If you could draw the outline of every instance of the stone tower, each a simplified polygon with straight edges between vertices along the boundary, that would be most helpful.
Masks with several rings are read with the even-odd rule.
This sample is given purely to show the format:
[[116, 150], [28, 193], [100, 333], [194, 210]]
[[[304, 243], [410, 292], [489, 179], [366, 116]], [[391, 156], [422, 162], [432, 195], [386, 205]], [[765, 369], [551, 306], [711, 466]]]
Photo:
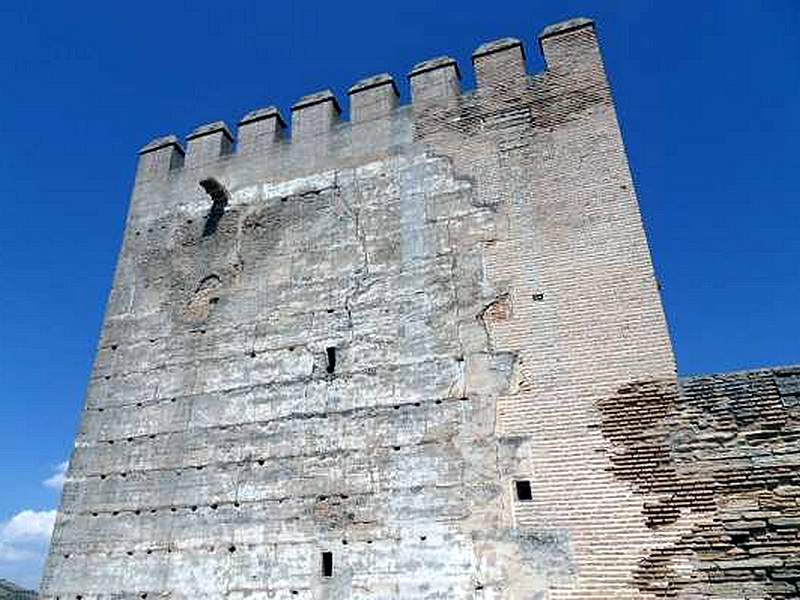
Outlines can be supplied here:
[[172, 135], [142, 148], [126, 229], [41, 591], [44, 599], [500, 599], [639, 598], [681, 588], [669, 578], [675, 558], [651, 559], [653, 548], [677, 538], [688, 527], [666, 502], [663, 530], [641, 481], [658, 481], [658, 443], [628, 448], [640, 421], [654, 428], [680, 395], [672, 351], [625, 153], [592, 22], [577, 19], [547, 27], [538, 37], [547, 70], [530, 76], [520, 40], [504, 39], [482, 45], [471, 55], [478, 88], [462, 92], [458, 64], [446, 56], [420, 63], [409, 72], [412, 102], [401, 106], [392, 77], [378, 74], [349, 88], [349, 121], [330, 91], [305, 96], [291, 108], [291, 138], [276, 108], [255, 110], [240, 120], [236, 139], [221, 121], [200, 127], [188, 135], [186, 151]]

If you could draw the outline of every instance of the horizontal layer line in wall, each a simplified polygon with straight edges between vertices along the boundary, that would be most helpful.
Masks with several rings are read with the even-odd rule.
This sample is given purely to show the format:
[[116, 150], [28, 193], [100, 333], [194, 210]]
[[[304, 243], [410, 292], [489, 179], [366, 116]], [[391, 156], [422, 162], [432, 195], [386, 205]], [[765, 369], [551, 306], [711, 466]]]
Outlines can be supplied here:
[[73, 515], [90, 516], [94, 518], [105, 516], [116, 517], [124, 515], [129, 516], [142, 516], [164, 514], [171, 516], [178, 516], [198, 513], [201, 508], [215, 511], [227, 508], [237, 509], [262, 505], [281, 504], [293, 501], [325, 501], [332, 498], [357, 501], [361, 499], [374, 497], [378, 493], [384, 493], [394, 495], [404, 492], [410, 492], [416, 496], [431, 490], [445, 490], [458, 489], [467, 494], [474, 488], [478, 492], [485, 490], [485, 484], [480, 483], [473, 486], [469, 483], [459, 482], [450, 484], [446, 483], [431, 485], [421, 485], [404, 486], [390, 485], [366, 492], [330, 492], [288, 496], [284, 495], [254, 500], [235, 499], [231, 500], [221, 500], [207, 503], [155, 505], [151, 505], [133, 508], [102, 508], [73, 512], [64, 509], [63, 514], [67, 516]]
[[[451, 444], [459, 432], [455, 431], [445, 439], [423, 440], [417, 443], [400, 445], [380, 445], [362, 449], [342, 449], [323, 452], [290, 454], [278, 456], [258, 457], [237, 460], [216, 462], [165, 468], [133, 469], [126, 471], [106, 474], [95, 472], [84, 474], [77, 474], [70, 471], [69, 482], [73, 484], [90, 479], [106, 480], [112, 477], [117, 477], [122, 479], [135, 478], [142, 479], [138, 476], [148, 476], [160, 473], [173, 473], [179, 476], [184, 472], [201, 471], [207, 469], [226, 470], [230, 468], [251, 466], [256, 465], [261, 467], [276, 461], [307, 458], [342, 457], [350, 457], [366, 453], [372, 454], [380, 450], [390, 450], [394, 452], [401, 452], [405, 449], [447, 444]], [[475, 440], [492, 439], [494, 435], [488, 434], [481, 436], [475, 435]]]
[[297, 411], [271, 419], [237, 422], [223, 423], [201, 427], [179, 429], [143, 434], [138, 434], [111, 439], [92, 439], [84, 438], [74, 445], [78, 447], [87, 448], [98, 446], [140, 442], [185, 433], [200, 434], [204, 432], [242, 429], [248, 427], [261, 427], [277, 423], [338, 417], [363, 416], [380, 416], [384, 414], [394, 414], [398, 411], [423, 407], [428, 408], [432, 405], [441, 405], [445, 403], [463, 402], [469, 400], [468, 396], [451, 397], [446, 397], [379, 405], [371, 405], [341, 410]]

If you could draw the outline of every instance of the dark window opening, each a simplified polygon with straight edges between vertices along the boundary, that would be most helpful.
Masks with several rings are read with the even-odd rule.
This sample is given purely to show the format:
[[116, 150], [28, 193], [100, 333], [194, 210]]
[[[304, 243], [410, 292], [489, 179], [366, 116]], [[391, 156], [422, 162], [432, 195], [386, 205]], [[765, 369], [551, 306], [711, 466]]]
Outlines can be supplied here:
[[530, 481], [525, 480], [515, 481], [517, 499], [520, 501], [532, 501], [532, 491]]
[[333, 347], [326, 348], [327, 361], [327, 365], [326, 369], [328, 373], [332, 374], [335, 370], [336, 360], [336, 349], [337, 348]]
[[199, 184], [209, 196], [212, 200], [212, 205], [207, 215], [202, 235], [204, 238], [213, 235], [216, 231], [229, 200], [228, 192], [220, 182], [213, 178], [208, 178], [200, 181]]
[[327, 552], [322, 552], [322, 573], [324, 577], [333, 577], [333, 557], [332, 552], [325, 551]]

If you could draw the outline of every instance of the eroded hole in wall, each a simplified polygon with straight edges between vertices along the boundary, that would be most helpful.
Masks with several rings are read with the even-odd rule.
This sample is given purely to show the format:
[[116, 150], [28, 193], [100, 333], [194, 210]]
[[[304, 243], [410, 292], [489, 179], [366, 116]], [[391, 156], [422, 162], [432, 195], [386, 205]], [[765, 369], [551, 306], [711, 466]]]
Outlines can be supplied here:
[[208, 318], [213, 307], [217, 305], [219, 301], [219, 289], [222, 284], [220, 277], [215, 274], [211, 274], [200, 281], [192, 297], [189, 301], [184, 312], [186, 318], [193, 321], [202, 321]]
[[323, 577], [333, 577], [333, 556], [332, 552], [324, 551], [321, 556], [322, 568], [322, 573]]
[[484, 307], [478, 316], [485, 323], [493, 323], [505, 321], [509, 319], [511, 315], [511, 306], [509, 294], [505, 293], [497, 296], [496, 298]]
[[329, 374], [333, 374], [335, 372], [336, 362], [336, 347], [326, 347], [326, 355], [327, 361], [326, 370]]
[[215, 233], [222, 218], [229, 200], [229, 196], [227, 191], [223, 185], [217, 180], [213, 178], [208, 178], [200, 181], [199, 184], [202, 187], [212, 200], [212, 205], [206, 217], [202, 236], [207, 237], [211, 236]]
[[516, 496], [517, 500], [523, 502], [532, 501], [532, 490], [531, 486], [530, 481], [526, 480], [516, 480], [515, 483]]

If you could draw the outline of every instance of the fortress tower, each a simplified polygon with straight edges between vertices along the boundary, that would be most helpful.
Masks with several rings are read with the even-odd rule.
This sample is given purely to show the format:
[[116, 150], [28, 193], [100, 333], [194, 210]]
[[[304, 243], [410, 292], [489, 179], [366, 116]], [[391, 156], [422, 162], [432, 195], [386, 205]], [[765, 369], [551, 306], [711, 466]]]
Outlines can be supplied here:
[[[547, 70], [531, 76], [520, 40], [506, 39], [482, 45], [471, 56], [478, 88], [463, 92], [457, 63], [446, 56], [420, 63], [409, 74], [412, 102], [402, 107], [392, 78], [384, 73], [349, 88], [350, 119], [343, 121], [337, 99], [328, 91], [305, 96], [291, 108], [291, 136], [275, 107], [251, 111], [239, 123], [236, 139], [221, 121], [200, 127], [188, 135], [186, 151], [173, 135], [142, 147], [122, 246], [42, 586], [42, 597], [51, 600], [437, 599], [542, 600], [695, 596], [796, 590], [786, 558], [748, 553], [759, 531], [798, 535], [789, 504], [796, 504], [796, 455], [763, 463], [760, 477], [750, 474], [753, 443], [745, 434], [759, 428], [784, 437], [798, 417], [787, 401], [800, 387], [797, 371], [772, 371], [680, 382], [613, 104], [591, 20], [577, 19], [545, 28], [538, 38]], [[745, 475], [720, 482], [717, 457], [730, 458]], [[742, 426], [741, 409], [753, 417]]]

